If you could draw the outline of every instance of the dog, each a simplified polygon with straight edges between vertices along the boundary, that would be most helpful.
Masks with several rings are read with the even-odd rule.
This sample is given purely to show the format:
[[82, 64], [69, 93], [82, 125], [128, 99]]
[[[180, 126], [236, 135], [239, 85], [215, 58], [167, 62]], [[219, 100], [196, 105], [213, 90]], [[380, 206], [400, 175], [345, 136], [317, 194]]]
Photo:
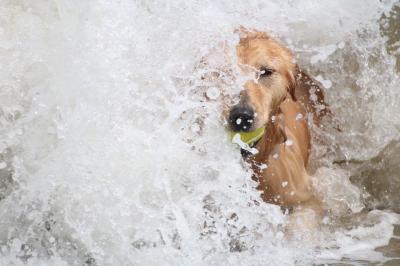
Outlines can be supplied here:
[[325, 101], [322, 86], [299, 68], [291, 51], [274, 38], [263, 32], [241, 28], [239, 32], [240, 40], [236, 48], [237, 57], [240, 69], [246, 74], [255, 73], [255, 78], [244, 83], [240, 94], [238, 103], [225, 112], [227, 127], [231, 134], [233, 140], [240, 145], [243, 157], [250, 164], [253, 171], [253, 178], [258, 184], [257, 189], [261, 191], [261, 197], [265, 202], [278, 205], [286, 212], [290, 213], [290, 222], [288, 227], [291, 235], [302, 229], [309, 229], [317, 227], [319, 218], [322, 214], [322, 206], [321, 201], [314, 193], [307, 170], [310, 157], [311, 145], [311, 138], [308, 118], [311, 117], [310, 122], [319, 127], [323, 118], [331, 114]]

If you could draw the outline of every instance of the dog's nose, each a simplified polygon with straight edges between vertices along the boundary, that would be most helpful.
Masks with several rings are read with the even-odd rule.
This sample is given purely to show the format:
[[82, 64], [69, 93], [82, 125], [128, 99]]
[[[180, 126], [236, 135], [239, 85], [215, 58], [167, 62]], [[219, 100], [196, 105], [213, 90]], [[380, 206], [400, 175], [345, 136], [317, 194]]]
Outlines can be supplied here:
[[231, 108], [229, 115], [229, 123], [232, 130], [236, 132], [241, 131], [249, 131], [252, 126], [254, 122], [254, 110], [250, 107], [237, 105]]

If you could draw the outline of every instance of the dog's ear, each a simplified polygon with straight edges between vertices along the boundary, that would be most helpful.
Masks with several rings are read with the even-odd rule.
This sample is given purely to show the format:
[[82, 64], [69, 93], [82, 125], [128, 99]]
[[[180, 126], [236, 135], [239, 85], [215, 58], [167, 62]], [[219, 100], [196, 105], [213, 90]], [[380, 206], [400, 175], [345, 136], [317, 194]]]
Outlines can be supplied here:
[[325, 101], [324, 87], [321, 83], [310, 76], [304, 71], [300, 67], [296, 66], [295, 81], [296, 86], [295, 87], [297, 98], [299, 101], [304, 103], [306, 108], [308, 112], [313, 112], [314, 114], [313, 119], [315, 124], [319, 125], [322, 118], [326, 116], [331, 117], [333, 116], [330, 110], [329, 106]]
[[286, 129], [284, 124], [279, 124], [277, 128], [279, 137], [280, 137], [279, 142], [281, 143], [285, 143], [288, 139], [286, 132]]
[[279, 106], [277, 111], [276, 118], [276, 122], [275, 122], [277, 126], [276, 127], [276, 135], [278, 139], [278, 143], [282, 143], [286, 142], [288, 138], [286, 132], [286, 127], [285, 122], [282, 115], [282, 111]]
[[297, 81], [296, 80], [296, 76], [298, 72], [298, 68], [296, 65], [295, 72], [294, 74], [292, 71], [288, 71], [286, 75], [286, 77], [288, 81], [288, 88], [287, 88], [289, 93], [294, 101], [297, 101], [296, 92]]

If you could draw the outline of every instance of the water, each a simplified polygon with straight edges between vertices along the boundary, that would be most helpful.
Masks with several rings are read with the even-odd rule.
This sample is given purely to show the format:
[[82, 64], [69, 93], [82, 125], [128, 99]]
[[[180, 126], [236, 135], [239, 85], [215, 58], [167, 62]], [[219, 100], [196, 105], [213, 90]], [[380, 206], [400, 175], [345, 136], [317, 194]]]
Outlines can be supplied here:
[[[302, 265], [332, 263], [351, 265], [380, 264], [396, 265], [399, 252], [396, 237], [399, 223], [398, 170], [398, 152], [400, 118], [397, 114], [400, 106], [398, 54], [399, 3], [395, 1], [302, 1], [301, 5], [294, 1], [255, 1], [251, 3], [227, 1], [130, 1], [0, 0], [0, 265], [283, 265]], [[281, 231], [288, 218], [276, 206], [262, 203], [249, 171], [236, 147], [229, 143], [219, 117], [222, 96], [236, 93], [245, 77], [238, 76], [233, 49], [239, 38], [232, 32], [241, 25], [269, 31], [296, 52], [300, 65], [325, 85], [328, 100], [342, 131], [338, 131], [326, 124], [326, 130], [312, 130], [315, 137], [328, 143], [328, 147], [316, 143], [311, 162], [314, 183], [329, 211], [324, 219], [325, 224], [314, 242], [287, 241]], [[211, 98], [204, 103], [203, 91]], [[203, 76], [217, 77], [211, 81]]]

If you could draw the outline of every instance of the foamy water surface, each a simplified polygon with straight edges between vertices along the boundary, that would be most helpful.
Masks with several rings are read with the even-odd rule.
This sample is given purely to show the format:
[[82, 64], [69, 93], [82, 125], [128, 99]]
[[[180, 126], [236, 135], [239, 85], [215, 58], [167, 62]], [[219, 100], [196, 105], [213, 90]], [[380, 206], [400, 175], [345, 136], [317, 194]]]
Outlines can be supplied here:
[[[356, 265], [394, 261], [381, 246], [387, 246], [400, 219], [398, 205], [400, 201], [396, 188], [400, 188], [398, 145], [400, 125], [400, 79], [396, 67], [400, 39], [393, 25], [398, 25], [399, 1], [277, 1], [140, 1], [0, 0], [0, 265], [304, 265], [340, 262]], [[327, 209], [323, 227], [312, 241], [287, 240], [283, 232], [287, 219], [278, 206], [263, 203], [237, 148], [229, 142], [220, 119], [221, 99], [220, 90], [233, 94], [238, 92], [244, 79], [238, 74], [234, 50], [238, 37], [234, 32], [240, 25], [267, 31], [281, 40], [296, 53], [299, 64], [325, 86], [327, 98], [341, 131], [326, 125], [326, 129], [313, 129], [313, 135], [328, 146], [315, 144], [311, 165], [313, 182]], [[213, 80], [201, 78], [218, 72], [219, 77]], [[210, 100], [203, 101], [202, 92], [206, 92]]]

